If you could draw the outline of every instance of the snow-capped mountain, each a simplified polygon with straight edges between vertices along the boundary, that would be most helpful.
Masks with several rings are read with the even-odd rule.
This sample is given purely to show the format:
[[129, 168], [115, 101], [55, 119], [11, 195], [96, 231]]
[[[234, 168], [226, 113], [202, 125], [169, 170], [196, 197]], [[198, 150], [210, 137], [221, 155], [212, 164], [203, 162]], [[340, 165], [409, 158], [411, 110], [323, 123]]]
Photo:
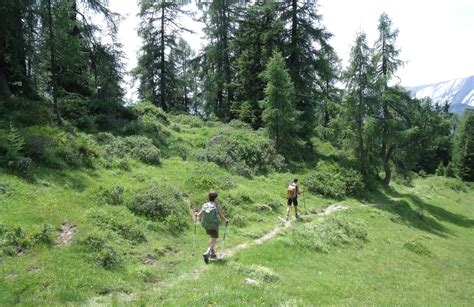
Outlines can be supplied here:
[[451, 112], [460, 114], [467, 108], [474, 108], [474, 75], [469, 77], [442, 82], [434, 84], [412, 87], [408, 88], [413, 96], [420, 99], [426, 97], [430, 97], [435, 102], [443, 103], [447, 101], [451, 103], [450, 110]]

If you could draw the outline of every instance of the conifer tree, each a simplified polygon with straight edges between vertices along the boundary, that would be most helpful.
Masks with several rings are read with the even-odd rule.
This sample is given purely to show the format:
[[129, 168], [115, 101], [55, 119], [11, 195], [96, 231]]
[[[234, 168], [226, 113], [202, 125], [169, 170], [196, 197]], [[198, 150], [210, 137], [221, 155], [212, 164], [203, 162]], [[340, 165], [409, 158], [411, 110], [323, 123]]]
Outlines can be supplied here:
[[249, 7], [244, 7], [239, 10], [238, 19], [238, 27], [235, 31], [232, 47], [235, 53], [236, 79], [236, 100], [232, 107], [232, 116], [251, 124], [254, 129], [258, 129], [261, 125], [261, 110], [258, 102], [264, 98], [264, 89], [265, 83], [260, 74], [265, 68], [275, 49], [282, 45], [283, 24], [277, 20], [277, 4], [273, 1], [263, 2], [257, 2]]
[[195, 82], [196, 82], [194, 74], [195, 72], [192, 63], [195, 55], [194, 52], [186, 41], [180, 38], [176, 47], [170, 55], [170, 63], [174, 72], [175, 80], [174, 96], [173, 100], [175, 101], [174, 106], [175, 110], [190, 112], [192, 107], [192, 100], [197, 91]]
[[330, 66], [322, 63], [330, 58], [323, 53], [330, 49], [328, 41], [332, 35], [325, 28], [322, 24], [322, 17], [318, 14], [316, 2], [301, 0], [285, 0], [280, 2], [280, 19], [283, 23], [285, 28], [284, 39], [282, 50], [287, 60], [287, 66], [293, 83], [295, 88], [295, 100], [296, 108], [301, 112], [301, 127], [306, 127], [297, 133], [308, 142], [313, 130], [308, 127], [315, 127], [316, 112], [317, 104], [325, 98], [321, 91], [317, 89], [316, 85], [320, 78], [321, 66]]
[[454, 161], [455, 165], [456, 175], [463, 180], [473, 182], [474, 180], [474, 112], [470, 111], [466, 111], [464, 116], [465, 116], [458, 133], [455, 145]]
[[349, 130], [355, 141], [355, 151], [358, 163], [358, 169], [364, 176], [368, 176], [371, 155], [370, 146], [370, 139], [367, 133], [367, 125], [371, 123], [370, 117], [373, 113], [370, 108], [374, 101], [374, 91], [372, 86], [374, 70], [371, 61], [371, 51], [367, 43], [366, 33], [358, 33], [356, 37], [354, 45], [351, 50], [349, 67], [344, 74], [344, 79], [346, 83], [346, 95], [345, 99], [346, 111], [346, 115]]
[[267, 83], [265, 87], [265, 97], [262, 103], [263, 112], [262, 117], [265, 128], [271, 139], [275, 141], [276, 148], [280, 153], [288, 155], [295, 146], [298, 140], [296, 133], [298, 126], [297, 121], [299, 113], [295, 108], [294, 101], [294, 88], [281, 53], [275, 52], [262, 75]]
[[400, 159], [395, 160], [395, 154], [411, 145], [419, 131], [418, 127], [414, 125], [410, 110], [414, 105], [407, 91], [398, 86], [390, 87], [389, 82], [395, 77], [395, 73], [402, 63], [398, 57], [400, 52], [395, 45], [398, 34], [398, 30], [392, 30], [392, 23], [387, 14], [383, 13], [379, 19], [378, 29], [379, 35], [374, 47], [373, 60], [373, 64], [375, 68], [375, 89], [377, 99], [375, 105], [375, 112], [374, 114], [376, 121], [370, 137], [377, 142], [377, 148], [375, 150], [379, 156], [379, 160], [383, 168], [385, 174], [383, 180], [386, 185], [390, 183], [392, 175], [391, 162], [400, 164], [404, 161]]
[[178, 1], [166, 0], [155, 1], [149, 0], [142, 0], [139, 2], [140, 8], [140, 14], [141, 21], [139, 30], [139, 34], [143, 41], [138, 61], [138, 65], [134, 70], [134, 74], [140, 81], [138, 91], [140, 98], [149, 100], [166, 111], [177, 109], [175, 97], [176, 77], [173, 64], [170, 60], [170, 55], [177, 49], [177, 37], [184, 31], [190, 31], [179, 24], [178, 17], [187, 13], [181, 9]]
[[205, 98], [207, 102], [205, 108], [209, 112], [213, 112], [220, 120], [227, 121], [231, 119], [230, 109], [234, 98], [235, 90], [233, 85], [232, 52], [230, 46], [232, 39], [231, 34], [235, 25], [233, 21], [234, 17], [234, 7], [240, 3], [236, 0], [211, 0], [208, 7], [204, 13], [204, 19], [205, 25], [203, 30], [208, 39], [208, 44], [204, 48], [202, 57], [203, 78], [203, 82]]

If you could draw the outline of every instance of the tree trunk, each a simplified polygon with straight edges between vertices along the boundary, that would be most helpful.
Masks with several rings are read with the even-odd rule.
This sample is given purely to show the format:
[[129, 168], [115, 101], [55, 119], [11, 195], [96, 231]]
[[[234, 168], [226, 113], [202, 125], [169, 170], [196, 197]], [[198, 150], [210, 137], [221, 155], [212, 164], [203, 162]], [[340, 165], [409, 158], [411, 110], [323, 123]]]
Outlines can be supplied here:
[[5, 50], [5, 42], [6, 20], [6, 10], [3, 4], [0, 8], [0, 98], [7, 97], [11, 96], [11, 90], [10, 90], [6, 73]]
[[[4, 54], [4, 50], [3, 37], [0, 37], [0, 98], [6, 97], [7, 98], [12, 95], [11, 94], [11, 90], [10, 90], [7, 78], [6, 71], [6, 66]], [[0, 30], [0, 35], [2, 35], [4, 30]]]
[[227, 15], [226, 16], [227, 11], [227, 7], [224, 0], [222, 9], [223, 33], [223, 48], [224, 72], [225, 87], [227, 93], [225, 109], [226, 117], [230, 116], [230, 105], [233, 100], [233, 92], [231, 83], [232, 83], [231, 75], [230, 60], [229, 52], [228, 48], [229, 46], [228, 37], [228, 33], [229, 23]]
[[161, 72], [160, 81], [160, 105], [165, 112], [169, 111], [167, 106], [165, 92], [166, 94], [166, 74], [165, 69], [166, 71], [165, 54], [165, 21], [164, 23], [165, 15], [165, 5], [166, 4], [162, 3], [161, 10], [161, 33], [160, 31], [161, 39], [160, 45], [161, 59], [160, 67]]
[[385, 174], [384, 181], [383, 179], [384, 184], [388, 186], [390, 184], [391, 178], [391, 169], [389, 163], [389, 161], [388, 156], [385, 160], [384, 158], [383, 165]]
[[51, 75], [53, 103], [53, 110], [57, 124], [62, 124], [62, 121], [59, 108], [58, 95], [58, 67], [56, 58], [55, 37], [53, 29], [53, 20], [51, 6], [51, 0], [48, 0], [48, 25], [50, 44], [49, 42], [50, 48], [50, 55]]

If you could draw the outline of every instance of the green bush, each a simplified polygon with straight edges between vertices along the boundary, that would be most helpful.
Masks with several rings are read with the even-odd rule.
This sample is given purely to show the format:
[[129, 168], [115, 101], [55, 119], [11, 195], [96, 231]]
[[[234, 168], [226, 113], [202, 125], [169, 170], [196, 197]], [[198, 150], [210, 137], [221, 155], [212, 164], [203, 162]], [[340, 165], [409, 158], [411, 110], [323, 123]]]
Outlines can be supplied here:
[[279, 276], [269, 268], [257, 265], [246, 265], [233, 261], [230, 263], [230, 267], [237, 272], [256, 279], [259, 280], [269, 282], [275, 282], [279, 280]]
[[22, 150], [23, 154], [38, 164], [53, 167], [63, 167], [67, 166], [78, 167], [92, 167], [96, 158], [102, 156], [102, 149], [91, 136], [83, 133], [68, 133], [60, 129], [47, 126], [37, 126], [26, 128], [21, 130], [21, 134], [25, 140], [25, 144]]
[[205, 144], [206, 152], [206, 160], [215, 163], [220, 166], [225, 168], [232, 172], [242, 176], [253, 176], [258, 173], [263, 173], [283, 169], [284, 165], [284, 158], [276, 153], [276, 151], [269, 139], [260, 133], [249, 130], [247, 131], [232, 129], [226, 128], [217, 130], [213, 137]]
[[205, 121], [202, 119], [196, 116], [184, 114], [180, 114], [173, 117], [173, 121], [178, 123], [180, 124], [189, 125], [190, 127], [197, 128], [203, 127], [205, 125]]
[[94, 120], [90, 113], [91, 109], [91, 103], [90, 99], [78, 94], [70, 93], [63, 95], [60, 106], [60, 111], [64, 121], [65, 119], [72, 124], [72, 125], [81, 129], [89, 129], [95, 127]]
[[87, 249], [87, 258], [99, 266], [108, 269], [113, 269], [121, 266], [124, 260], [123, 255], [110, 241], [109, 235], [100, 231], [95, 231], [85, 236], [87, 237], [78, 243]]
[[145, 163], [152, 164], [159, 164], [160, 160], [160, 152], [158, 148], [154, 146], [152, 140], [146, 137], [140, 136], [130, 136], [124, 138], [125, 143], [130, 156], [141, 161]]
[[404, 245], [404, 247], [408, 250], [413, 252], [419, 255], [430, 256], [431, 256], [431, 253], [429, 249], [424, 245], [420, 242], [416, 240], [411, 240], [413, 241], [406, 242]]
[[195, 169], [189, 173], [188, 177], [185, 183], [186, 188], [192, 191], [207, 191], [216, 190], [214, 191], [226, 190], [234, 188], [236, 184], [232, 178], [232, 177], [228, 175], [214, 163], [202, 163], [199, 168]]
[[121, 185], [113, 185], [115, 186], [105, 187], [100, 187], [96, 193], [97, 201], [101, 204], [116, 205], [120, 205], [124, 203], [124, 194], [125, 188]]
[[46, 125], [52, 123], [52, 118], [50, 112], [51, 109], [47, 102], [31, 100], [24, 97], [12, 97], [12, 98], [4, 100], [0, 102], [0, 122], [4, 121], [6, 123], [14, 123], [18, 127], [25, 127], [39, 125]]
[[50, 225], [44, 224], [38, 227], [28, 230], [20, 226], [9, 226], [0, 224], [0, 255], [14, 256], [40, 244], [45, 244], [50, 245], [53, 241], [53, 229]]
[[25, 157], [22, 151], [23, 151], [25, 144], [24, 138], [20, 135], [18, 131], [14, 126], [10, 125], [9, 131], [0, 129], [0, 166], [6, 167], [11, 171], [23, 177], [31, 178], [31, 172], [33, 168], [33, 161], [29, 157]]
[[344, 168], [336, 164], [328, 164], [321, 161], [317, 164], [316, 168], [304, 177], [303, 180], [305, 186], [309, 192], [337, 199], [341, 199], [350, 195], [360, 195], [365, 189], [365, 185], [362, 177], [360, 173], [353, 169], [348, 168]]
[[440, 162], [438, 166], [435, 171], [435, 175], [438, 176], [444, 176], [445, 172], [445, 168], [446, 169], [443, 163], [444, 162]]
[[[154, 145], [152, 140], [143, 136], [116, 137], [109, 133], [102, 133], [96, 136], [96, 138], [104, 147], [105, 155], [109, 161], [115, 158], [121, 159], [125, 159], [129, 156], [133, 158], [149, 164], [159, 164], [160, 160], [160, 150]], [[128, 161], [127, 164], [126, 169], [128, 166]]]
[[444, 174], [442, 174], [446, 177], [452, 178], [455, 177], [455, 173], [451, 162], [450, 161], [444, 170]]
[[177, 232], [184, 230], [188, 225], [188, 220], [189, 220], [187, 207], [183, 200], [181, 192], [169, 185], [161, 184], [153, 184], [152, 186], [139, 192], [131, 199], [127, 205], [130, 210], [135, 214], [142, 216], [154, 221], [163, 222], [164, 224], [170, 231]]
[[98, 227], [103, 230], [109, 230], [114, 232], [125, 239], [130, 241], [132, 243], [141, 243], [147, 241], [146, 237], [139, 222], [131, 217], [119, 212], [114, 212], [110, 213], [103, 210], [95, 210], [88, 213], [87, 217], [92, 220], [94, 224]]
[[168, 124], [169, 122], [167, 115], [164, 111], [154, 105], [149, 101], [144, 101], [132, 105], [130, 108], [134, 114], [138, 117], [147, 116], [149, 116], [162, 122]]

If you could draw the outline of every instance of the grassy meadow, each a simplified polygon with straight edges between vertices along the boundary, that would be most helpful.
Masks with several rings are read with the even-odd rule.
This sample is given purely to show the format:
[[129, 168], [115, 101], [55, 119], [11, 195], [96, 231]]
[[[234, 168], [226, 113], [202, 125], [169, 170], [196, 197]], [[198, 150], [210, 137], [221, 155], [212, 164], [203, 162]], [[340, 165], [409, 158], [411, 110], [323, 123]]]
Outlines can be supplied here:
[[[393, 182], [390, 188], [380, 188], [357, 198], [333, 199], [306, 192], [299, 202], [304, 213], [302, 221], [294, 221], [285, 229], [279, 217], [283, 217], [286, 209], [286, 186], [293, 177], [305, 178], [308, 171], [303, 167], [295, 174], [282, 170], [243, 176], [209, 162], [200, 162], [189, 157], [190, 148], [200, 148], [218, 127], [177, 118], [170, 126], [167, 151], [157, 166], [130, 159], [125, 167], [96, 166], [89, 168], [37, 168], [33, 180], [1, 171], [0, 176], [0, 299], [0, 306], [18, 305], [192, 305], [196, 306], [243, 305], [305, 306], [312, 305], [470, 305], [474, 299], [474, 187], [456, 179], [433, 176], [424, 178], [418, 177], [408, 182]], [[201, 255], [209, 241], [202, 227], [197, 226], [196, 251], [192, 256], [194, 227], [189, 212], [190, 207], [197, 209], [205, 201], [208, 190], [218, 190], [218, 198], [230, 220], [225, 248], [230, 249], [242, 243], [250, 244], [231, 257], [205, 265]], [[152, 216], [137, 205], [150, 194], [169, 199], [172, 206], [158, 209], [172, 212], [165, 220]], [[272, 239], [259, 245], [251, 243], [277, 227], [282, 230]], [[319, 214], [330, 204], [339, 204], [347, 208], [325, 216]], [[319, 149], [329, 152], [335, 149], [321, 143]], [[64, 229], [70, 229], [70, 237], [63, 239]], [[246, 278], [254, 279], [255, 284], [244, 283]]]

